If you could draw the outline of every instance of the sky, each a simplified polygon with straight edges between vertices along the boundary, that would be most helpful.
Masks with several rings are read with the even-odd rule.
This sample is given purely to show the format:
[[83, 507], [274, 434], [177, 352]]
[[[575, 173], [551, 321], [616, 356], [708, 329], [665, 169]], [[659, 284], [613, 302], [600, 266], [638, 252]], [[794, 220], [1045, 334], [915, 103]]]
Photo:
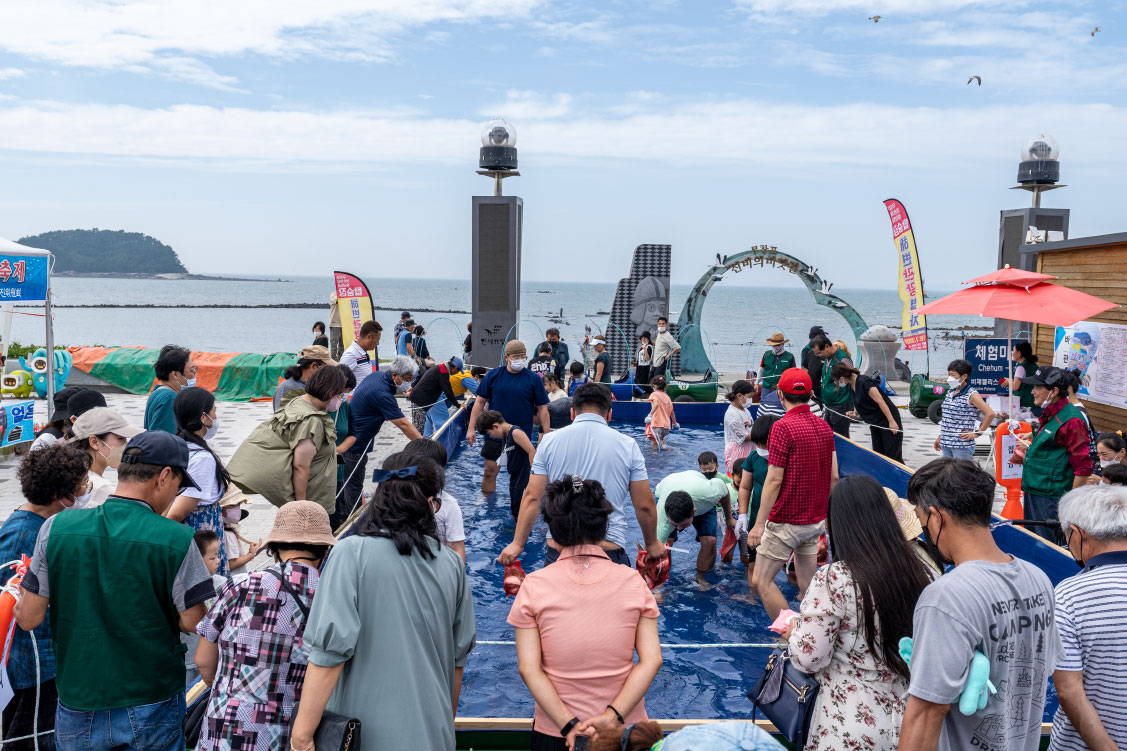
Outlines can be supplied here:
[[[910, 211], [928, 289], [949, 289], [996, 266], [999, 210], [1029, 206], [1029, 194], [1013, 190], [1022, 143], [1042, 131], [1060, 142], [1063, 189], [1046, 194], [1044, 206], [1071, 208], [1072, 237], [1127, 230], [1121, 195], [1127, 162], [1127, 2], [1007, 0], [428, 0], [144, 0], [11, 0], [0, 4], [0, 235], [13, 239], [54, 229], [99, 228], [145, 232], [172, 246], [195, 273], [327, 274], [336, 268], [367, 276], [465, 278], [470, 275], [471, 196], [491, 193], [491, 182], [475, 174], [482, 125], [504, 116], [517, 130], [521, 177], [506, 180], [505, 191], [525, 199], [523, 274], [526, 280], [613, 281], [627, 273], [633, 247], [644, 242], [673, 245], [673, 282], [692, 282], [718, 254], [768, 243], [813, 265], [840, 288], [895, 288], [896, 260], [884, 198], [898, 197]], [[743, 283], [785, 284], [785, 272], [767, 271]]]

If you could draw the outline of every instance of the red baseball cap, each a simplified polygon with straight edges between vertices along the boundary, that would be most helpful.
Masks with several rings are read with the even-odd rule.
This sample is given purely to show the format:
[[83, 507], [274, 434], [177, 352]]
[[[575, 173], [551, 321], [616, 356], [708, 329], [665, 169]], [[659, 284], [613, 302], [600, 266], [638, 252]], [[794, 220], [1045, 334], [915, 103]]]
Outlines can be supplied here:
[[778, 383], [778, 389], [787, 394], [811, 394], [813, 389], [811, 378], [805, 369], [797, 368], [789, 368], [780, 375]]

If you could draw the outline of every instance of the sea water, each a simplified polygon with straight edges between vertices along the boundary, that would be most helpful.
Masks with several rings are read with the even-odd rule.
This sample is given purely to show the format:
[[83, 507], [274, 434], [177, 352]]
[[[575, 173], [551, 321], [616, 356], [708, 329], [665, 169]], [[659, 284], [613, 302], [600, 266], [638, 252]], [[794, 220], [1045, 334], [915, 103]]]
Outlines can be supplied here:
[[[173, 342], [204, 352], [296, 352], [311, 342], [312, 323], [329, 320], [328, 299], [333, 287], [329, 275], [314, 277], [284, 277], [282, 281], [59, 278], [52, 281], [55, 309], [55, 341], [61, 345], [160, 346]], [[814, 303], [806, 289], [789, 275], [779, 273], [768, 278], [774, 286], [752, 287], [721, 283], [713, 287], [703, 310], [702, 328], [708, 354], [722, 373], [738, 373], [757, 368], [768, 335], [781, 330], [791, 341], [790, 348], [797, 356], [812, 325], [821, 324], [831, 337], [842, 339], [856, 356], [855, 336], [837, 312]], [[386, 359], [395, 351], [390, 333], [402, 310], [413, 311], [416, 322], [427, 328], [429, 348], [439, 359], [460, 353], [471, 304], [471, 286], [468, 280], [391, 279], [368, 276], [379, 319], [386, 329], [379, 356]], [[559, 327], [575, 358], [584, 335], [606, 331], [616, 284], [531, 281], [522, 283], [520, 337], [532, 346], [543, 339], [544, 329]], [[899, 330], [901, 303], [894, 290], [835, 290], [871, 324], [884, 324]], [[961, 333], [950, 331], [966, 325], [991, 325], [993, 320], [970, 316], [937, 316], [930, 319], [933, 330], [932, 372], [942, 372], [948, 360], [961, 355]], [[24, 343], [44, 343], [43, 320], [35, 307], [20, 307], [13, 326], [12, 339]], [[673, 284], [671, 291], [671, 317], [675, 320], [690, 291], [690, 284]], [[916, 372], [926, 368], [927, 353], [900, 353]], [[280, 307], [293, 304], [325, 306], [307, 310]], [[102, 308], [96, 306], [174, 306], [163, 308]], [[271, 306], [259, 308], [231, 308], [249, 305]], [[432, 313], [421, 309], [463, 312]]]
[[[660, 605], [659, 631], [662, 644], [772, 644], [777, 637], [766, 629], [770, 621], [757, 598], [749, 596], [745, 570], [736, 551], [732, 565], [718, 563], [699, 585], [696, 575], [697, 542], [691, 526], [673, 546], [671, 579], [656, 592]], [[752, 707], [745, 695], [764, 668], [770, 647], [663, 648], [664, 664], [645, 698], [648, 715], [655, 718], [752, 718]], [[509, 510], [507, 475], [499, 476], [498, 491], [486, 499], [480, 493], [482, 461], [477, 451], [463, 447], [447, 470], [447, 490], [459, 499], [465, 520], [467, 564], [473, 593], [478, 641], [513, 641], [515, 632], [506, 622], [513, 600], [503, 594], [503, 568], [494, 559], [512, 539], [514, 525]], [[458, 714], [467, 717], [531, 717], [534, 703], [518, 674], [515, 647], [505, 644], [478, 644], [467, 660]], [[652, 487], [669, 473], [696, 468], [696, 456], [706, 449], [722, 456], [723, 433], [707, 428], [686, 428], [670, 433], [670, 451], [654, 452], [645, 438], [642, 424], [615, 423], [615, 428], [637, 441], [643, 452]], [[546, 526], [539, 521], [521, 557], [526, 572], [543, 567]], [[643, 542], [632, 506], [626, 504], [629, 546]], [[780, 574], [778, 581], [784, 594], [795, 603], [796, 590]], [[627, 551], [633, 560], [637, 548]]]

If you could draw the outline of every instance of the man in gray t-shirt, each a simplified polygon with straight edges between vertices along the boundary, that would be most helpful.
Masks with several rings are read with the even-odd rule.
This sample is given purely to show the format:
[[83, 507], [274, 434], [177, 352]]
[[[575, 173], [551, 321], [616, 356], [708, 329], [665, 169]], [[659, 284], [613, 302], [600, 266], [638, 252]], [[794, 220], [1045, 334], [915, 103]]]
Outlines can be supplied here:
[[[956, 568], [926, 587], [914, 610], [910, 697], [901, 728], [899, 751], [922, 749], [945, 751], [1033, 751], [1039, 747], [1047, 683], [1061, 648], [1054, 617], [1053, 587], [1046, 574], [1033, 565], [1004, 553], [995, 543], [989, 526], [995, 480], [971, 461], [946, 458], [931, 462], [915, 474], [908, 485], [908, 499], [914, 503], [932, 553]], [[957, 705], [965, 688], [975, 650], [981, 651], [990, 662], [990, 680], [997, 689], [983, 708], [968, 716], [961, 713]]]

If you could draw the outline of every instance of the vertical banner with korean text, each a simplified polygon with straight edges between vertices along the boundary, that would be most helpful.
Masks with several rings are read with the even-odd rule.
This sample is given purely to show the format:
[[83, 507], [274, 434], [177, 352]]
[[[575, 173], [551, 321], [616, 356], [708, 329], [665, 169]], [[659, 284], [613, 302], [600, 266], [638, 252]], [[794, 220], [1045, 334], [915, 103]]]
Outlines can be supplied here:
[[[359, 332], [363, 323], [374, 319], [374, 308], [368, 287], [360, 278], [347, 272], [334, 271], [334, 283], [342, 333], [342, 346], [347, 349], [359, 336]], [[376, 355], [374, 351], [368, 353], [375, 360]]]
[[889, 214], [899, 264], [898, 291], [903, 304], [901, 336], [906, 350], [928, 350], [926, 322], [926, 317], [915, 312], [924, 302], [923, 280], [913, 233], [906, 209], [901, 202], [895, 199], [888, 199], [883, 202]]

